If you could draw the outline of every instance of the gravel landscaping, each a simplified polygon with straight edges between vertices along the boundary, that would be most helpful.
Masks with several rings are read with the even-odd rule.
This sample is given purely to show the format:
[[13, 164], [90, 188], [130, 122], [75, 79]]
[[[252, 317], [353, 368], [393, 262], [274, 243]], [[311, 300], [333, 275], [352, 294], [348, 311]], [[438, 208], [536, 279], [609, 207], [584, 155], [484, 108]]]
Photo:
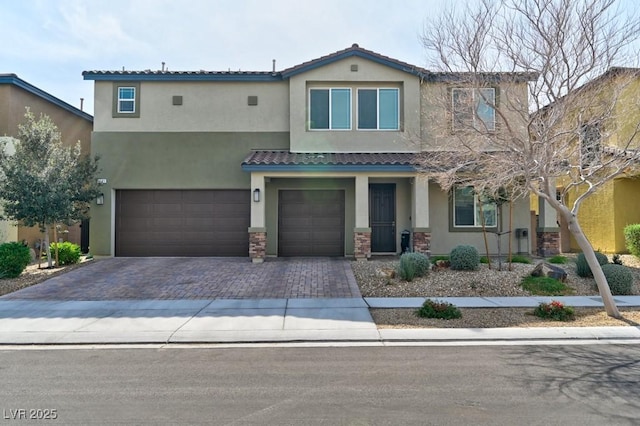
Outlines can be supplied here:
[[[534, 259], [532, 264], [512, 264], [512, 271], [508, 271], [508, 265], [503, 264], [503, 271], [498, 271], [495, 263], [491, 270], [483, 263], [478, 271], [455, 271], [448, 269], [433, 270], [425, 277], [417, 278], [410, 282], [403, 281], [393, 275], [399, 260], [387, 258], [377, 259], [353, 262], [353, 270], [363, 297], [427, 297], [435, 299], [445, 297], [530, 296], [531, 294], [520, 287], [521, 278], [530, 274], [534, 267], [541, 259]], [[372, 309], [371, 314], [380, 328], [391, 327], [397, 328], [418, 327], [459, 327], [466, 328], [511, 327], [583, 326], [640, 325], [640, 309], [623, 310], [623, 321], [608, 317], [602, 309], [584, 308], [576, 308], [576, 320], [565, 322], [544, 320], [532, 315], [532, 309], [513, 308], [477, 309], [461, 309], [463, 318], [452, 320], [428, 319], [416, 317], [414, 309]], [[598, 295], [594, 279], [576, 276], [574, 255], [567, 255], [569, 262], [560, 266], [568, 273], [567, 284], [572, 290], [572, 295]], [[638, 286], [640, 282], [640, 260], [630, 255], [621, 255], [623, 264], [631, 269], [635, 279], [634, 294], [640, 294]]]

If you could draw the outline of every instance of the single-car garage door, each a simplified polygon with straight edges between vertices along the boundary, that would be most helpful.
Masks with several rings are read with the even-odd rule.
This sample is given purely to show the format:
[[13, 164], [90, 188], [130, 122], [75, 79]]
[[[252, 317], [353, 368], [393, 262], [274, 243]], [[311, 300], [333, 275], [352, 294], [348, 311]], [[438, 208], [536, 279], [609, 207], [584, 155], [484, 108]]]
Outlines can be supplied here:
[[278, 240], [278, 256], [344, 256], [344, 212], [345, 199], [344, 190], [280, 190], [279, 195]]
[[250, 224], [250, 192], [246, 190], [118, 190], [116, 194], [116, 256], [248, 256], [248, 228]]

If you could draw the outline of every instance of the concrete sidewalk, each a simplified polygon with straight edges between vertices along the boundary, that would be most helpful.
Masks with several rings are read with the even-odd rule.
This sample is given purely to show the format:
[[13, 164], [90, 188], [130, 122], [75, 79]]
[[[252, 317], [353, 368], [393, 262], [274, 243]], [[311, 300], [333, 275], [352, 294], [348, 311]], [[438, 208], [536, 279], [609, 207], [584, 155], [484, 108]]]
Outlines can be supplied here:
[[[460, 329], [377, 329], [369, 313], [368, 308], [418, 308], [425, 298], [315, 298], [311, 299], [229, 299], [207, 300], [67, 301], [0, 300], [0, 344], [90, 344], [189, 343], [374, 342], [421, 342], [498, 341], [576, 339], [622, 339], [640, 342], [640, 327], [583, 327]], [[600, 297], [536, 297], [436, 298], [463, 307], [536, 307], [541, 301], [559, 300], [571, 306], [602, 307]], [[616, 296], [618, 307], [640, 306], [640, 296]]]

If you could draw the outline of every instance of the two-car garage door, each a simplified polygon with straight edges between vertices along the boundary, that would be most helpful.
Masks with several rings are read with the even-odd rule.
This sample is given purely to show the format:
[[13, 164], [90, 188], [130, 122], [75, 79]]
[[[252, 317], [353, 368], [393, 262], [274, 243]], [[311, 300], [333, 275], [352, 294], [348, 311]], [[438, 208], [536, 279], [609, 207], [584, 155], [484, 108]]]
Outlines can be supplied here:
[[115, 232], [116, 256], [248, 256], [248, 230], [250, 224], [250, 190], [118, 190], [116, 194], [116, 221]]

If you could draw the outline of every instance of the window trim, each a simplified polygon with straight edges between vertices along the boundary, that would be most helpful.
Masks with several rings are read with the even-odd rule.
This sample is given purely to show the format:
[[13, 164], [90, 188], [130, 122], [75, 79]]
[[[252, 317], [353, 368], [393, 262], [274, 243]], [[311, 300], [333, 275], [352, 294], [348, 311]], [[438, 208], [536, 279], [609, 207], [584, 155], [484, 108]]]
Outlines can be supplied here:
[[[356, 118], [357, 122], [356, 126], [356, 130], [361, 131], [371, 131], [394, 132], [400, 131], [401, 128], [400, 123], [400, 109], [401, 105], [400, 96], [400, 89], [396, 87], [391, 87], [381, 86], [379, 87], [357, 87], [356, 90], [357, 95], [356, 98]], [[376, 90], [376, 128], [360, 128], [360, 115], [359, 94], [361, 90]], [[380, 128], [380, 90], [393, 90], [396, 94], [396, 117], [397, 119], [395, 128], [385, 129]]]
[[[112, 114], [113, 118], [140, 118], [140, 82], [119, 82], [113, 84], [113, 91]], [[134, 105], [134, 111], [130, 112], [126, 112], [120, 111], [120, 101], [129, 99], [120, 99], [120, 88], [134, 88], [134, 97], [133, 101]]]
[[[334, 87], [317, 86], [319, 87], [309, 87], [308, 92], [308, 125], [307, 127], [309, 131], [351, 131], [353, 128], [353, 98], [352, 93], [353, 91], [351, 87], [332, 86]], [[349, 90], [349, 103], [348, 107], [349, 115], [349, 124], [348, 128], [336, 129], [332, 128], [332, 90]], [[329, 92], [328, 119], [329, 121], [328, 128], [316, 128], [312, 127], [312, 121], [311, 117], [312, 113], [311, 96], [311, 92], [314, 90], [325, 90]]]
[[[481, 131], [487, 131], [492, 133], [497, 130], [496, 108], [499, 102], [499, 88], [491, 86], [489, 87], [452, 87], [449, 89], [450, 93], [451, 123], [451, 131], [456, 132], [473, 129]], [[471, 126], [465, 125], [461, 127], [456, 127], [456, 110], [454, 100], [454, 91], [471, 91], [473, 96], [472, 100], [475, 107], [474, 108], [472, 116], [473, 121]], [[493, 99], [495, 107], [492, 107], [493, 112], [492, 117], [492, 127], [481, 125], [476, 122], [479, 120], [483, 122], [477, 114], [480, 100], [476, 106], [476, 94], [482, 90], [493, 90]], [[482, 100], [481, 94], [479, 98]]]
[[[449, 232], [482, 232], [482, 224], [478, 223], [477, 219], [478, 205], [478, 198], [477, 194], [473, 193], [473, 203], [474, 225], [456, 225], [455, 202], [455, 195], [456, 189], [465, 188], [470, 187], [466, 185], [462, 185], [452, 188], [449, 199], [449, 203], [450, 207], [449, 212]], [[498, 207], [496, 203], [493, 203], [495, 207], [495, 225], [491, 226], [485, 226], [485, 229], [495, 231], [498, 227], [498, 216], [497, 211]]]

